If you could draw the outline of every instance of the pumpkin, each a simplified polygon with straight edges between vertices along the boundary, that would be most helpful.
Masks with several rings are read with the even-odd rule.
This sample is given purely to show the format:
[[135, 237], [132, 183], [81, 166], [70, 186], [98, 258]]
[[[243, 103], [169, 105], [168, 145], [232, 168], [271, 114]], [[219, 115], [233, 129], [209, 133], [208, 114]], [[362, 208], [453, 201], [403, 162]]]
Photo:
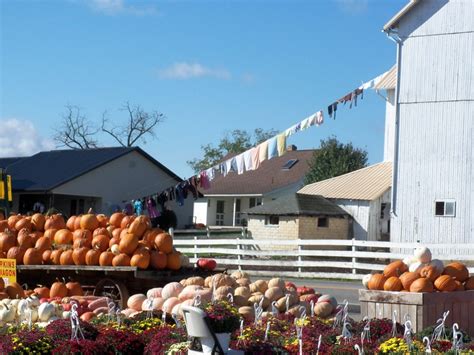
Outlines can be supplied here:
[[124, 228], [123, 230], [122, 228], [119, 236], [119, 240], [123, 239], [128, 233], [128, 228]]
[[115, 254], [113, 252], [109, 251], [105, 251], [101, 253], [99, 259], [99, 265], [102, 266], [112, 266], [113, 264], [113, 259], [115, 256]]
[[296, 288], [296, 292], [300, 295], [311, 294], [315, 293], [315, 292], [314, 288], [309, 287], [305, 286], [300, 286]]
[[16, 245], [16, 240], [15, 235], [9, 230], [7, 229], [0, 233], [0, 250], [6, 253], [13, 247]]
[[237, 296], [241, 296], [246, 298], [247, 300], [251, 295], [251, 293], [249, 288], [244, 286], [239, 286], [241, 287], [237, 287], [234, 291], [234, 295]]
[[60, 265], [60, 257], [63, 251], [64, 250], [59, 249], [57, 250], [53, 250], [50, 255], [51, 264], [58, 265]]
[[434, 281], [434, 285], [437, 290], [441, 291], [450, 292], [454, 291], [457, 287], [455, 280], [452, 276], [448, 275], [441, 275]]
[[51, 239], [48, 238], [43, 236], [38, 239], [35, 244], [35, 248], [36, 248], [42, 252], [43, 252], [46, 250], [51, 249], [52, 243], [51, 244]]
[[[34, 246], [34, 242], [32, 238], [29, 234], [21, 233], [19, 233], [19, 235], [17, 238], [17, 242], [18, 246], [22, 247], [22, 248], [26, 249], [30, 248]], [[29, 232], [24, 229], [25, 230], [21, 230], [27, 233]]]
[[465, 289], [468, 290], [474, 290], [474, 276], [470, 276], [472, 277], [468, 278], [464, 284]]
[[139, 253], [135, 253], [132, 257], [130, 263], [131, 266], [136, 267], [140, 269], [146, 269], [149, 267], [150, 263], [150, 253], [146, 251]]
[[420, 276], [423, 277], [430, 279], [433, 283], [441, 274], [434, 265], [427, 265], [420, 269]]
[[178, 297], [180, 293], [183, 289], [184, 288], [180, 283], [176, 282], [172, 282], [167, 284], [163, 287], [162, 294], [162, 298], [167, 299], [173, 297]]
[[34, 230], [39, 231], [43, 231], [46, 219], [44, 215], [40, 213], [35, 213], [31, 218], [31, 222]]
[[34, 289], [34, 293], [41, 299], [42, 298], [50, 298], [50, 291], [48, 287], [40, 286]]
[[58, 230], [56, 229], [48, 229], [47, 231], [46, 229], [43, 235], [44, 237], [48, 238], [52, 241], [54, 241], [54, 236]]
[[201, 304], [204, 305], [211, 301], [212, 297], [212, 291], [209, 289], [197, 289], [195, 292], [195, 297], [199, 296], [201, 300]]
[[466, 281], [469, 277], [469, 272], [466, 266], [463, 264], [459, 262], [453, 262], [449, 264], [444, 268], [443, 274], [451, 276], [456, 280], [462, 282]]
[[90, 248], [92, 247], [92, 241], [93, 237], [91, 231], [83, 229], [78, 229], [73, 232], [73, 241], [75, 242], [79, 240], [83, 243], [80, 245]]
[[64, 219], [62, 215], [60, 214], [55, 214], [46, 218], [45, 224], [44, 227], [45, 230], [52, 229], [61, 230], [59, 229], [64, 229], [66, 228], [66, 224]]
[[332, 305], [331, 304], [326, 302], [321, 302], [323, 303], [317, 303], [314, 307], [314, 311], [315, 315], [321, 318], [325, 318], [329, 316], [333, 311], [334, 310]]
[[181, 264], [180, 253], [176, 252], [172, 252], [174, 253], [167, 254], [167, 263], [166, 267], [171, 270], [178, 270], [181, 268]]
[[334, 297], [330, 295], [324, 294], [319, 297], [317, 303], [329, 303], [331, 304], [333, 309], [336, 309], [338, 305], [337, 301]]
[[120, 227], [120, 228], [124, 229], [128, 228], [128, 227], [135, 218], [136, 217], [132, 215], [132, 216], [127, 215], [125, 216], [124, 216], [121, 222]]
[[412, 292], [432, 292], [434, 291], [434, 287], [432, 281], [426, 278], [417, 278], [411, 285], [409, 291]]
[[312, 300], [315, 303], [317, 303], [318, 300], [321, 295], [319, 294], [307, 294], [305, 295], [301, 295], [300, 297], [300, 301], [302, 302], [306, 302], [310, 303]]
[[25, 297], [25, 293], [21, 285], [16, 282], [14, 282], [9, 284], [5, 287], [5, 291], [10, 299], [24, 298]]
[[117, 228], [112, 231], [112, 238], [114, 238], [119, 241], [120, 241], [121, 232], [124, 230], [120, 228]]
[[372, 275], [368, 283], [368, 286], [369, 290], [383, 290], [383, 287], [385, 282], [387, 278], [382, 274], [378, 273], [376, 273]]
[[66, 250], [62, 252], [60, 256], [60, 265], [75, 265], [74, 262], [73, 257], [72, 259], [73, 250]]
[[237, 280], [237, 279], [244, 278], [248, 278], [249, 276], [246, 272], [242, 271], [235, 271], [231, 274], [231, 278], [232, 277]]
[[465, 291], [465, 286], [459, 281], [455, 280], [456, 286], [455, 290], [453, 291]]
[[203, 278], [199, 276], [194, 276], [196, 277], [191, 277], [187, 279], [186, 278], [185, 285], [183, 286], [188, 286], [193, 285], [202, 286], [203, 288], [204, 284], [204, 280]]
[[118, 247], [120, 240], [117, 238], [111, 238], [109, 242], [109, 247], [110, 249], [113, 245], [117, 245], [117, 247]]
[[238, 310], [239, 313], [246, 322], [250, 322], [254, 320], [255, 316], [255, 311], [253, 307], [247, 306], [242, 306], [244, 307], [240, 307]]
[[279, 287], [271, 287], [266, 290], [264, 295], [267, 298], [272, 302], [277, 300], [284, 296], [284, 294], [281, 288]]
[[387, 279], [393, 276], [400, 277], [404, 272], [408, 271], [408, 268], [405, 263], [404, 264], [402, 260], [396, 260], [384, 267], [383, 274]]
[[387, 291], [401, 291], [403, 287], [403, 286], [400, 280], [397, 276], [391, 276], [385, 281], [384, 286], [384, 290]]
[[243, 296], [238, 295], [234, 295], [233, 298], [233, 304], [238, 307], [246, 306], [250, 305], [249, 304], [248, 298], [246, 298]]
[[260, 301], [262, 304], [262, 308], [264, 308], [264, 309], [270, 306], [271, 302], [268, 298], [261, 294], [251, 294], [253, 295], [249, 297], [248, 302], [253, 305], [254, 304], [260, 304]]
[[161, 233], [156, 236], [154, 243], [156, 249], [163, 252], [167, 254], [171, 253], [173, 249], [173, 241], [171, 236], [167, 233]]
[[72, 244], [73, 242], [73, 236], [72, 232], [67, 229], [61, 229], [57, 231], [54, 236], [54, 242], [57, 244]]
[[80, 222], [80, 226], [82, 229], [86, 229], [92, 231], [93, 231], [99, 227], [99, 222], [95, 214], [92, 213], [92, 210], [89, 210], [89, 212], [81, 217]]
[[283, 280], [279, 278], [272, 278], [272, 279], [268, 281], [268, 288], [277, 287], [281, 288], [279, 289], [285, 290], [285, 284], [284, 280]]
[[79, 247], [81, 248], [73, 249], [72, 256], [73, 261], [75, 265], [86, 265], [86, 257], [87, 253], [90, 249], [86, 247]]
[[162, 297], [162, 292], [163, 288], [159, 287], [157, 288], [153, 288], [148, 290], [146, 295], [148, 299], [149, 298], [153, 298]]
[[81, 229], [80, 224], [80, 222], [82, 215], [78, 215], [78, 217], [77, 215], [74, 221], [74, 229], [72, 230], [76, 230]]
[[190, 285], [185, 287], [184, 288], [180, 293], [179, 292], [178, 298], [181, 302], [186, 300], [189, 299], [193, 299], [195, 296], [195, 294], [198, 289], [202, 289], [202, 287], [197, 285]]
[[420, 275], [418, 273], [414, 272], [405, 272], [404, 274], [400, 276], [400, 280], [404, 289], [406, 290], [410, 290], [410, 287], [413, 282], [419, 278], [420, 278]]
[[114, 226], [118, 228], [120, 228], [122, 220], [125, 216], [125, 214], [121, 212], [116, 212], [112, 214], [109, 219], [109, 224]]
[[444, 269], [444, 265], [442, 261], [438, 259], [432, 259], [432, 260], [428, 265], [435, 267], [435, 268], [441, 276], [442, 272], [443, 274]]
[[213, 270], [216, 268], [217, 264], [215, 260], [214, 259], [200, 258], [197, 262], [197, 266], [202, 269], [207, 270]]
[[148, 227], [147, 220], [148, 219], [144, 216], [138, 216], [130, 225], [128, 228], [128, 232], [140, 238], [143, 236]]
[[153, 228], [148, 230], [144, 233], [144, 234], [142, 239], [152, 246], [154, 245], [154, 243], [155, 239], [158, 234], [163, 233], [163, 230], [162, 230], [158, 228]]
[[159, 297], [155, 297], [151, 299], [149, 298], [142, 303], [142, 310], [145, 311], [160, 311], [165, 301], [163, 298]]
[[42, 263], [42, 252], [38, 249], [34, 248], [31, 248], [27, 249], [23, 257], [23, 261], [24, 265], [41, 265]]
[[75, 229], [75, 223], [76, 217], [75, 215], [71, 215], [66, 222], [66, 228], [70, 230], [70, 231], [74, 231]]
[[91, 250], [88, 250], [85, 257], [85, 261], [86, 265], [92, 266], [93, 265], [99, 265], [100, 251], [93, 249], [89, 249]]
[[52, 264], [51, 258], [52, 250], [48, 249], [43, 251], [42, 256], [43, 264], [50, 265], [48, 264]]
[[60, 297], [62, 298], [67, 296], [68, 292], [68, 290], [66, 286], [63, 282], [57, 281], [51, 285], [50, 292], [50, 294], [51, 298]]
[[132, 309], [136, 311], [141, 311], [143, 302], [148, 298], [143, 294], [135, 294], [131, 296], [130, 296], [127, 301], [127, 307]]
[[176, 297], [172, 297], [165, 300], [162, 306], [162, 311], [166, 313], [171, 314], [174, 307], [180, 303], [179, 299]]
[[212, 280], [212, 276], [207, 276], [204, 280], [204, 286], [210, 288], [211, 286]]
[[368, 289], [368, 281], [369, 283], [371, 276], [372, 278], [372, 274], [367, 274], [363, 276], [362, 281], [363, 286], [367, 289]]
[[100, 234], [93, 237], [92, 242], [92, 248], [99, 250], [101, 252], [103, 252], [108, 249], [109, 245], [110, 239], [108, 235]]
[[119, 245], [117, 244], [115, 244], [110, 247], [111, 252], [115, 254], [116, 255], [120, 254]]
[[67, 296], [69, 297], [76, 296], [83, 296], [84, 294], [81, 284], [78, 282], [71, 281], [65, 284], [66, 287], [68, 292]]
[[431, 262], [432, 256], [430, 249], [424, 246], [419, 246], [421, 247], [417, 247], [414, 251], [414, 256], [419, 262], [423, 263], [427, 263]]
[[260, 292], [264, 293], [268, 288], [268, 285], [266, 281], [262, 280], [258, 280], [249, 285], [250, 290], [252, 293], [256, 292]]
[[29, 235], [33, 241], [35, 244], [39, 238], [43, 237], [43, 232], [37, 231], [33, 231], [35, 232], [31, 232]]
[[15, 230], [20, 231], [21, 229], [25, 229], [29, 232], [33, 231], [32, 230], [32, 224], [30, 220], [26, 218], [22, 218], [16, 222], [14, 228]]
[[105, 235], [110, 238], [111, 238], [111, 234], [109, 232], [107, 228], [103, 227], [99, 227], [92, 232], [92, 236], [94, 237], [100, 235]]
[[15, 226], [18, 221], [22, 219], [22, 216], [20, 215], [12, 215], [7, 218], [8, 226], [8, 227], [13, 230], [15, 229]]
[[26, 249], [20, 247], [14, 246], [8, 250], [7, 257], [9, 259], [14, 259], [16, 260], [16, 264], [19, 265], [23, 264], [23, 258], [26, 251]]
[[108, 224], [108, 219], [106, 215], [102, 214], [98, 214], [96, 217], [99, 223], [99, 227], [101, 227], [106, 228]]
[[234, 289], [230, 286], [219, 286], [214, 292], [214, 298], [218, 300], [228, 300], [228, 295], [231, 294], [233, 295], [234, 293]]
[[420, 262], [414, 262], [414, 263], [410, 265], [409, 270], [411, 272], [413, 272], [420, 273], [421, 269], [426, 265]]
[[133, 234], [128, 233], [122, 238], [121, 239], [119, 245], [119, 249], [121, 253], [126, 253], [124, 254], [132, 255], [136, 248], [137, 248], [139, 240], [138, 237]]
[[120, 253], [122, 254], [115, 255], [113, 259], [112, 260], [112, 265], [117, 267], [118, 266], [130, 266], [130, 261], [131, 261], [130, 257], [126, 254], [124, 253]]
[[215, 287], [216, 289], [222, 286], [229, 286], [233, 287], [235, 285], [235, 281], [231, 276], [221, 273], [219, 274], [213, 275], [212, 280], [210, 285], [212, 289], [213, 288]]
[[236, 284], [238, 284], [240, 286], [247, 286], [247, 288], [250, 284], [251, 283], [249, 279], [247, 278], [240, 278], [236, 280]]

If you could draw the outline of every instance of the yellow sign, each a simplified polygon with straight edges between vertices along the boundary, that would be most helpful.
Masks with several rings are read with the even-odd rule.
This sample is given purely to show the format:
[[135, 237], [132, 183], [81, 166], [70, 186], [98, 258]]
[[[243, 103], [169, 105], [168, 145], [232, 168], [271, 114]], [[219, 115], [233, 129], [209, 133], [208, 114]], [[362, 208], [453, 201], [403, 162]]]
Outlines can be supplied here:
[[[9, 175], [6, 176], [7, 185], [8, 201], [12, 202], [12, 191], [11, 176]], [[5, 199], [5, 188], [3, 179], [0, 179], [0, 199]]]
[[4, 279], [6, 285], [9, 284], [16, 282], [16, 260], [14, 259], [0, 259], [0, 277]]

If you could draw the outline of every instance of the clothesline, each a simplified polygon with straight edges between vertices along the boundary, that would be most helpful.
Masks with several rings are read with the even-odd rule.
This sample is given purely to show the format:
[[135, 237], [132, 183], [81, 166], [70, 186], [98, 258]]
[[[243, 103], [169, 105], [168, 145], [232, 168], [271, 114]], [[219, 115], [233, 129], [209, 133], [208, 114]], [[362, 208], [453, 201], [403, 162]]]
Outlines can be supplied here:
[[[242, 175], [246, 171], [256, 170], [266, 160], [281, 156], [286, 153], [286, 139], [291, 136], [299, 132], [307, 129], [313, 126], [319, 126], [324, 123], [324, 115], [323, 110], [319, 110], [271, 138], [239, 154], [202, 171], [195, 175], [163, 190], [159, 193], [148, 195], [131, 201], [133, 206], [134, 201], [149, 201], [154, 195], [157, 202], [163, 206], [166, 201], [175, 200], [182, 206], [189, 193], [193, 195], [194, 199], [198, 198], [200, 194], [200, 190], [204, 190], [208, 189], [217, 172], [225, 176], [232, 171]], [[363, 98], [363, 91], [374, 88], [377, 84], [388, 72], [388, 71], [364, 83], [339, 99], [328, 105], [327, 110], [329, 117], [336, 119], [337, 105], [349, 103], [349, 109], [353, 106], [357, 106], [358, 97]]]

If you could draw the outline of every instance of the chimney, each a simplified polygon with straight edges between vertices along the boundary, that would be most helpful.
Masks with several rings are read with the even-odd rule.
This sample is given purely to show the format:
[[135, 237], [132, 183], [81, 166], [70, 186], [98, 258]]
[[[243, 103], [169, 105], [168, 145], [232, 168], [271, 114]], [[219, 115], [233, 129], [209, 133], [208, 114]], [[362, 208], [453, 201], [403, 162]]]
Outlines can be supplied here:
[[298, 148], [294, 145], [288, 145], [287, 147], [287, 151], [296, 151], [297, 149]]

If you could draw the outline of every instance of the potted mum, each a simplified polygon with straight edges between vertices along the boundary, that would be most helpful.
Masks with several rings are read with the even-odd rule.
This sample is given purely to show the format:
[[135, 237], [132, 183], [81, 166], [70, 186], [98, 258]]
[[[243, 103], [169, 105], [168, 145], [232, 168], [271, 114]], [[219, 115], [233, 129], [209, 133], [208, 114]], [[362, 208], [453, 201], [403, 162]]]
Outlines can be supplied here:
[[[237, 309], [230, 303], [227, 301], [224, 300], [220, 301], [216, 301], [209, 303], [203, 308], [206, 313], [210, 328], [216, 335], [218, 341], [223, 351], [227, 351], [229, 347], [231, 333], [238, 329], [240, 326], [240, 316]], [[212, 350], [213, 342], [211, 339], [202, 339], [201, 344], [202, 342], [203, 351]]]

